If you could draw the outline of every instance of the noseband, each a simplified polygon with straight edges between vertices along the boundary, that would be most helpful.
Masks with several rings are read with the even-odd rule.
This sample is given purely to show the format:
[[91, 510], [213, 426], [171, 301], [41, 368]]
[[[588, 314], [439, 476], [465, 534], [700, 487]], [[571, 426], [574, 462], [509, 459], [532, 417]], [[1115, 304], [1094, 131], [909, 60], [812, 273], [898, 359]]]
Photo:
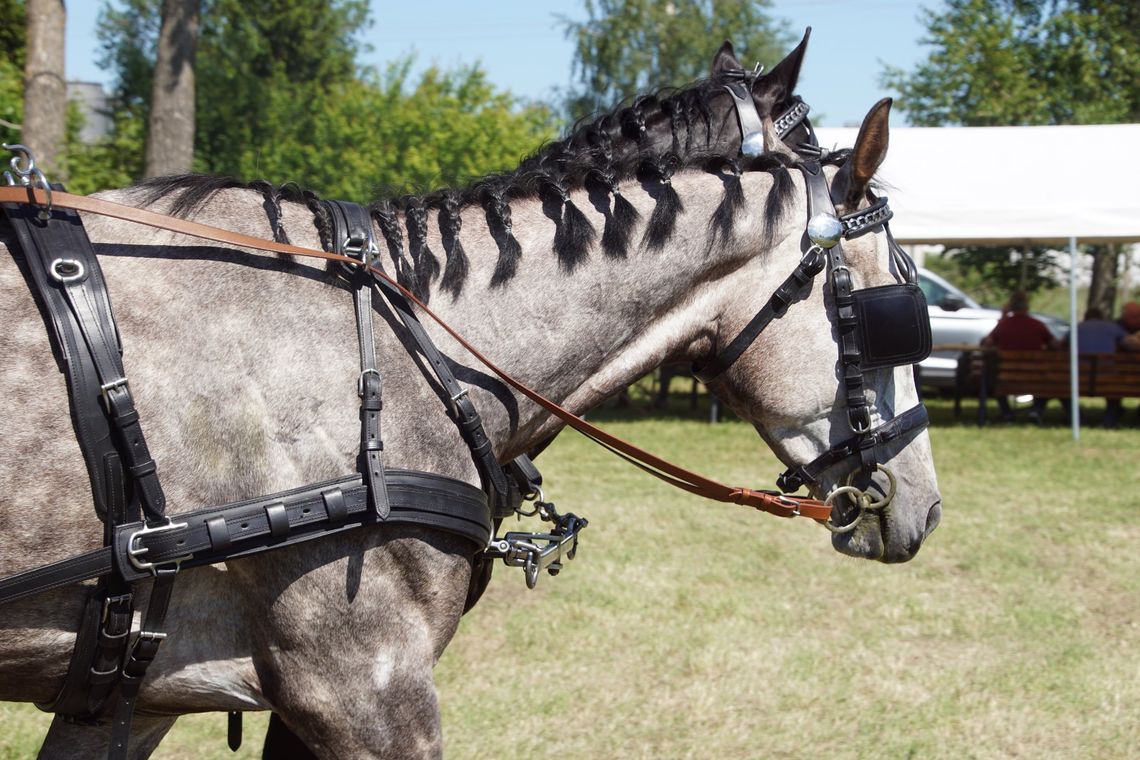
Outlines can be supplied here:
[[[896, 490], [895, 475], [879, 462], [879, 450], [889, 442], [922, 431], [930, 422], [925, 407], [920, 404], [875, 427], [864, 387], [863, 371], [915, 364], [929, 356], [932, 342], [926, 301], [917, 283], [916, 265], [894, 240], [887, 224], [892, 215], [886, 199], [869, 196], [872, 206], [839, 217], [819, 159], [825, 154], [816, 144], [810, 124], [802, 115], [793, 125], [805, 122], [811, 142], [800, 146], [800, 153], [808, 156], [797, 166], [804, 175], [808, 198], [808, 220], [802, 244], [804, 252], [799, 264], [740, 333], [708, 362], [695, 364], [692, 372], [706, 385], [730, 367], [773, 320], [782, 317], [801, 290], [825, 269], [836, 301], [839, 360], [850, 435], [810, 462], [789, 468], [776, 479], [781, 490], [788, 494], [805, 485], [818, 485], [823, 472], [841, 465], [853, 466], [843, 485], [833, 490], [824, 501], [829, 505], [844, 494], [854, 502], [856, 513], [851, 521], [839, 526], [829, 520], [824, 524], [835, 533], [853, 531], [865, 512], [883, 510], [892, 500]], [[841, 242], [881, 228], [885, 231], [898, 283], [855, 291]], [[755, 149], [757, 139], [748, 129], [761, 123], [747, 89], [726, 84], [736, 106], [742, 131], [742, 152]], [[878, 470], [885, 474], [889, 483], [881, 499], [853, 484], [858, 476], [871, 477]]]

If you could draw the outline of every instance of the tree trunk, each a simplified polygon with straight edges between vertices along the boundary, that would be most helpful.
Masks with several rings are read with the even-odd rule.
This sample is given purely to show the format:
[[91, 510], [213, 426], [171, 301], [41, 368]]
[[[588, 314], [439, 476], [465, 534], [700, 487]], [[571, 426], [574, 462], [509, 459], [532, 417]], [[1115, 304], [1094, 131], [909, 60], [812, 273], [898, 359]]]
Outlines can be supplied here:
[[194, 65], [198, 37], [200, 0], [163, 0], [162, 23], [154, 72], [146, 155], [145, 176], [150, 177], [188, 172], [192, 166], [195, 126], [195, 88]]
[[67, 102], [64, 75], [64, 37], [66, 13], [63, 0], [26, 0], [27, 34], [25, 73], [25, 95], [22, 142], [32, 150], [40, 167], [48, 174], [49, 179], [63, 179], [60, 173], [62, 154], [64, 150]]
[[1116, 287], [1118, 250], [1115, 244], [1092, 246], [1093, 265], [1087, 308], [1097, 308], [1104, 314], [1105, 318], [1110, 318], [1114, 311], [1116, 296]]

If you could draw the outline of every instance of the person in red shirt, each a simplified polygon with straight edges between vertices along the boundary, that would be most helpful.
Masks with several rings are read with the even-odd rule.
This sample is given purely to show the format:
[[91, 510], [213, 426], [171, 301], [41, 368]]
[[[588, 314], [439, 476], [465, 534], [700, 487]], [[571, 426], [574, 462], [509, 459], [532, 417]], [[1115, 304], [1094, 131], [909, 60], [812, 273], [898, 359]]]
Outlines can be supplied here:
[[1016, 291], [1012, 294], [1002, 317], [992, 331], [982, 342], [982, 346], [994, 346], [1002, 350], [1038, 350], [1057, 347], [1057, 342], [1044, 323], [1028, 314], [1029, 306], [1028, 296], [1022, 291]]
[[[1018, 290], [1012, 293], [1002, 317], [989, 335], [982, 340], [981, 345], [995, 347], [1001, 350], [1018, 350], [1027, 351], [1049, 349], [1058, 347], [1058, 343], [1044, 323], [1029, 314], [1029, 301], [1026, 292]], [[1035, 398], [1029, 417], [1035, 422], [1040, 423], [1048, 399]], [[1013, 421], [1013, 413], [1007, 397], [998, 395], [997, 400], [1003, 419], [1008, 422]]]

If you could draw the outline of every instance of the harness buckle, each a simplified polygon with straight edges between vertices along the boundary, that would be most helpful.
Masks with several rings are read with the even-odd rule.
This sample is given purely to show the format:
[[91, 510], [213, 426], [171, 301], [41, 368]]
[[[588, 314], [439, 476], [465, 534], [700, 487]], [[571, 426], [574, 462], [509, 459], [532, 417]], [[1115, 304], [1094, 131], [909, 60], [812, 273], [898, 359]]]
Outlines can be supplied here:
[[458, 403], [461, 398], [468, 396], [468, 388], [464, 387], [458, 392], [450, 396], [449, 397], [449, 402], [450, 408], [453, 414], [458, 415]]
[[102, 400], [108, 409], [110, 409], [109, 393], [114, 390], [121, 387], [125, 389], [129, 394], [129, 383], [127, 379], [123, 377], [100, 386]]
[[854, 432], [860, 435], [864, 435], [871, 431], [872, 425], [870, 410], [868, 406], [863, 406], [848, 409], [848, 421], [851, 428]]
[[182, 562], [193, 558], [192, 554], [183, 555], [169, 559], [152, 562], [147, 561], [141, 558], [149, 552], [149, 547], [141, 546], [138, 542], [144, 536], [188, 527], [186, 523], [179, 523], [167, 522], [166, 524], [153, 527], [146, 525], [131, 533], [127, 541], [127, 554], [129, 562], [133, 567], [142, 572], [148, 572], [157, 577], [159, 566], [173, 565], [174, 573], [178, 571]]
[[371, 235], [356, 237], [346, 237], [342, 245], [342, 250], [346, 256], [359, 260], [366, 267], [370, 265], [372, 261], [378, 254], [379, 250], [374, 240]]
[[358, 391], [358, 396], [363, 397], [364, 395], [364, 390], [365, 376], [369, 374], [373, 374], [382, 379], [382, 376], [378, 369], [374, 368], [366, 368], [359, 373], [357, 385]]

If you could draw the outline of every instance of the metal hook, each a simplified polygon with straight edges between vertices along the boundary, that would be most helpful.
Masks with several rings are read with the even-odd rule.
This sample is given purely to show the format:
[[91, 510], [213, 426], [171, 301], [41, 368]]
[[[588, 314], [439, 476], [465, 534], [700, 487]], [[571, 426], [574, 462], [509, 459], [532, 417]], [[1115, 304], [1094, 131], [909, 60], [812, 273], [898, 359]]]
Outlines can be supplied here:
[[[32, 190], [38, 188], [43, 190], [46, 196], [46, 204], [41, 206], [37, 216], [42, 221], [48, 221], [53, 207], [52, 189], [48, 180], [42, 170], [37, 167], [34, 155], [28, 147], [21, 144], [15, 144], [1, 143], [2, 147], [16, 154], [10, 160], [9, 165], [19, 178], [18, 184], [27, 187]], [[9, 172], [5, 172], [4, 176], [9, 185], [17, 185], [16, 181]], [[34, 203], [34, 194], [30, 194]]]
[[[11, 151], [17, 154], [11, 158], [10, 165], [12, 169], [21, 179], [23, 184], [27, 184], [27, 179], [36, 167], [34, 155], [29, 148], [21, 144], [15, 144], [1, 143], [3, 149]], [[22, 159], [24, 163], [22, 168], [20, 164]]]

